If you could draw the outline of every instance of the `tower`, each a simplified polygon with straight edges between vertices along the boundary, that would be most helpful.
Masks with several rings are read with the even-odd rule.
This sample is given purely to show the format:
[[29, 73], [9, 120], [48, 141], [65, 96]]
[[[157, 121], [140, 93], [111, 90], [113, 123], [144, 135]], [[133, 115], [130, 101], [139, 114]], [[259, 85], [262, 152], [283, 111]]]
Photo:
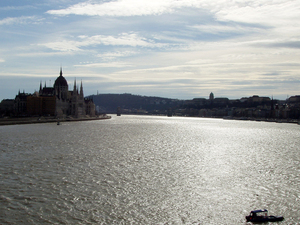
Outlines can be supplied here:
[[80, 93], [80, 97], [83, 98], [84, 97], [83, 92], [82, 80], [81, 80]]
[[63, 76], [62, 70], [62, 66], [60, 69], [60, 73], [59, 77], [55, 80], [54, 86], [55, 92], [58, 98], [65, 101], [66, 99], [67, 101], [68, 89], [68, 85], [66, 80]]
[[43, 93], [42, 92], [42, 81], [40, 81], [40, 85], [39, 94]]

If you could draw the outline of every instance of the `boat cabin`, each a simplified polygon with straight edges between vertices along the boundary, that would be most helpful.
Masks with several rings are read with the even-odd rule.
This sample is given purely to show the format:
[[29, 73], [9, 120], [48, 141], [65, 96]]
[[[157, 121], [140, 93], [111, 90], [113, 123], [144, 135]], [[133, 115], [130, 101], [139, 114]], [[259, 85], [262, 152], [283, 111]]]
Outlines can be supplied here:
[[250, 216], [253, 217], [268, 217], [268, 212], [265, 208], [264, 210], [255, 210], [250, 212]]

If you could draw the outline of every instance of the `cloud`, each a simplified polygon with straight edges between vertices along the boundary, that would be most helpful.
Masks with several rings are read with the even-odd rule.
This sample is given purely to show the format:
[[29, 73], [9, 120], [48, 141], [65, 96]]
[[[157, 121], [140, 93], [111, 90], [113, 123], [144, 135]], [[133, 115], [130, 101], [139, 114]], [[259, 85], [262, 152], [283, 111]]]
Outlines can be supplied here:
[[0, 63], [5, 62], [5, 60], [1, 58], [0, 59]]
[[112, 46], [116, 46], [147, 47], [151, 47], [149, 48], [155, 47], [164, 46], [164, 44], [156, 43], [152, 40], [141, 37], [135, 33], [123, 33], [116, 36], [106, 36], [102, 35], [88, 36], [79, 36], [78, 39], [80, 40], [63, 40], [54, 42], [50, 42], [38, 45], [44, 46], [53, 50], [58, 51], [80, 51], [86, 47], [98, 45]]
[[227, 23], [229, 24], [208, 24], [194, 25], [189, 27], [204, 33], [215, 34], [217, 35], [232, 34], [230, 35], [235, 34], [258, 33], [262, 31], [263, 31], [263, 29], [259, 27], [253, 27], [244, 25], [236, 24], [231, 24]]
[[97, 54], [97, 57], [101, 58], [103, 60], [112, 60], [116, 58], [125, 57], [131, 56], [136, 54], [139, 52], [135, 51], [115, 51], [113, 52], [108, 52]]
[[43, 18], [39, 18], [35, 16], [23, 16], [19, 17], [8, 17], [1, 20], [0, 21], [0, 25], [7, 25], [20, 24], [22, 25], [31, 23], [32, 24], [37, 24], [41, 23], [44, 19]]
[[77, 67], [82, 67], [99, 68], [109, 68], [107, 67], [114, 68], [118, 68], [131, 67], [133, 66], [127, 63], [119, 62], [111, 62], [109, 63], [91, 63], [80, 65], [74, 65]]
[[[170, 49], [171, 38], [176, 41], [175, 47], [178, 47], [180, 42], [184, 45], [192, 39], [204, 39], [214, 41], [227, 38], [234, 38], [238, 35], [248, 35], [257, 40], [261, 39], [272, 40], [276, 37], [283, 37], [287, 35], [299, 38], [296, 34], [300, 32], [300, 24], [294, 21], [300, 21], [300, 14], [299, 12], [300, 2], [296, 0], [279, 0], [275, 1], [263, 0], [249, 0], [245, 1], [227, 0], [200, 0], [128, 0], [102, 1], [90, 0], [61, 9], [47, 11], [48, 14], [65, 16], [66, 15], [106, 16], [104, 21], [107, 21], [107, 16], [116, 17], [123, 17], [146, 16], [168, 14], [164, 19], [169, 22], [165, 27], [163, 21], [158, 21], [161, 17], [142, 18], [138, 21], [131, 21], [131, 18], [126, 19], [126, 27], [133, 30], [137, 28], [147, 36], [145, 32], [152, 30], [161, 31], [156, 33], [152, 32], [152, 40], [169, 43], [169, 45], [161, 45], [155, 44], [148, 39], [139, 38], [135, 46], [160, 47], [168, 46]], [[134, 46], [132, 40], [137, 38], [123, 38], [112, 36], [94, 36], [89, 38], [102, 38], [102, 45], [110, 45], [119, 42], [117, 45], [121, 45]], [[132, 26], [139, 24], [143, 24], [143, 20], [150, 29]], [[164, 40], [154, 39], [155, 35], [158, 37], [164, 37]], [[204, 11], [206, 16], [205, 18], [201, 17]], [[191, 16], [191, 12], [191, 8], [193, 12]], [[120, 44], [121, 40], [124, 44]], [[119, 27], [118, 29], [124, 30]]]
[[275, 49], [283, 48], [290, 49], [298, 50], [300, 47], [300, 40], [296, 38], [291, 38], [290, 36], [286, 36], [286, 37], [270, 39], [264, 39], [250, 42], [248, 43], [254, 47], [262, 48], [260, 47]]
[[293, 21], [300, 18], [299, 9], [300, 3], [296, 0], [292, 1], [284, 0], [275, 1], [261, 0], [254, 0], [250, 1], [246, 1], [242, 2], [236, 1], [228, 1], [230, 2], [229, 6], [220, 8], [214, 11], [216, 16], [219, 20], [226, 21], [236, 21], [246, 23], [268, 24], [271, 25], [282, 23], [288, 23], [292, 20]]
[[73, 14], [78, 15], [101, 16], [132, 16], [153, 15], [157, 15], [168, 12], [172, 12], [176, 8], [186, 5], [185, 1], [181, 0], [175, 1], [177, 0], [162, 0], [164, 1], [158, 0], [144, 1], [136, 0], [121, 0], [117, 1], [105, 2], [101, 4], [86, 2], [77, 4], [65, 9], [55, 10], [50, 10], [46, 13], [57, 15], [66, 15]]
[[80, 51], [79, 45], [80, 47], [80, 42], [73, 41], [67, 40], [61, 40], [63, 41], [51, 42], [43, 44], [39, 44], [37, 45], [44, 46], [55, 51], [69, 52], [74, 51]]
[[12, 6], [0, 7], [0, 11], [8, 11], [21, 10], [32, 9], [36, 7], [32, 5], [25, 5], [23, 6]]
[[298, 41], [292, 41], [280, 42], [272, 44], [269, 45], [272, 47], [280, 47], [287, 48], [300, 49], [300, 40]]
[[28, 58], [29, 57], [49, 57], [56, 56], [54, 57], [63, 56], [69, 56], [74, 54], [75, 53], [71, 51], [53, 52], [36, 51], [36, 49], [33, 50], [29, 52], [23, 53], [17, 53], [16, 56], [24, 57]]
[[82, 3], [76, 4], [64, 9], [46, 11], [47, 13], [55, 15], [68, 15], [73, 14], [77, 15], [100, 16], [132, 16], [155, 15], [159, 15], [165, 13], [170, 13], [183, 8], [195, 8], [207, 10], [215, 14], [218, 19], [224, 21], [238, 21], [248, 23], [260, 23], [263, 21], [272, 23], [275, 17], [284, 20], [295, 19], [299, 18], [299, 1], [295, 0], [281, 0], [277, 1], [261, 0], [249, 0], [245, 1], [227, 0], [228, 1], [220, 0], [200, 0], [150, 0], [152, 1], [144, 0], [119, 0], [115, 1], [102, 2], [96, 1], [87, 1]]
[[[296, 0], [279, 0], [275, 1], [263, 0], [249, 0], [245, 1], [227, 0], [200, 0], [143, 0], [133, 0], [97, 1], [94, 0], [72, 5], [72, 6], [62, 9], [46, 11], [48, 14], [65, 16], [70, 15], [101, 16], [122, 17], [145, 16], [168, 14], [180, 16], [182, 20], [180, 21], [181, 27], [186, 31], [185, 27], [192, 27], [201, 32], [217, 35], [232, 34], [242, 34], [257, 33], [261, 32], [266, 37], [270, 36], [274, 37], [274, 35], [283, 36], [287, 34], [295, 36], [300, 32], [300, 24], [295, 21], [300, 21], [300, 15], [299, 11], [300, 5], [300, 1]], [[197, 11], [198, 15], [198, 20], [189, 21], [189, 26], [184, 25], [184, 20], [190, 16], [190, 9]], [[206, 20], [202, 21], [202, 17], [203, 11], [210, 15], [210, 21]]]

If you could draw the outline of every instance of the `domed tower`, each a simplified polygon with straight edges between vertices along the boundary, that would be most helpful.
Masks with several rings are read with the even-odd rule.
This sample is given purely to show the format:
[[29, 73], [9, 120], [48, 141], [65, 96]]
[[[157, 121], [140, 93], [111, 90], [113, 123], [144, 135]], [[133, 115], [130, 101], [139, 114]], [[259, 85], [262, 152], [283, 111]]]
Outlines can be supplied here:
[[67, 100], [68, 92], [68, 84], [66, 80], [62, 75], [62, 68], [60, 68], [60, 75], [55, 81], [54, 85], [55, 93], [57, 97], [58, 98], [62, 100]]

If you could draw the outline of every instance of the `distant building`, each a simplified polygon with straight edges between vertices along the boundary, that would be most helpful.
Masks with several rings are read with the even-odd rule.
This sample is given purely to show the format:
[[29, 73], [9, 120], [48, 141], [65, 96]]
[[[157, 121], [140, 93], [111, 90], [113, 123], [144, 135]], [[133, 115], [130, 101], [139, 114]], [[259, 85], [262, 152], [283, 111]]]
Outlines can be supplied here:
[[227, 98], [216, 98], [213, 100], [214, 104], [214, 105], [219, 106], [225, 106], [229, 103], [229, 99]]
[[27, 97], [32, 95], [29, 94], [24, 92], [24, 90], [22, 94], [19, 90], [19, 92], [17, 96], [16, 94], [14, 105], [14, 115], [19, 116], [26, 116], [27, 114]]
[[207, 100], [204, 98], [194, 98], [192, 101], [193, 104], [197, 106], [201, 106], [199, 107], [206, 105], [207, 105]]
[[260, 97], [257, 95], [253, 95], [253, 96], [248, 98], [248, 101], [254, 103], [264, 103], [262, 102], [266, 103], [270, 103], [271, 99], [268, 97]]
[[295, 95], [297, 96], [292, 96], [288, 99], [288, 103], [291, 104], [300, 104], [300, 95]]
[[76, 85], [76, 79], [74, 82], [74, 86], [72, 91], [68, 91], [68, 84], [65, 78], [63, 76], [62, 69], [61, 67], [59, 77], [56, 79], [53, 87], [46, 87], [46, 83], [43, 88], [41, 82], [39, 92], [36, 92], [32, 95], [26, 96], [26, 111], [29, 116], [55, 116], [59, 118], [66, 117], [64, 116], [80, 117], [88, 115], [91, 116], [95, 116], [95, 106], [92, 100], [84, 98], [82, 81], [79, 89]]
[[14, 103], [15, 103], [14, 99], [3, 99], [0, 104], [0, 116], [9, 116], [14, 114]]

